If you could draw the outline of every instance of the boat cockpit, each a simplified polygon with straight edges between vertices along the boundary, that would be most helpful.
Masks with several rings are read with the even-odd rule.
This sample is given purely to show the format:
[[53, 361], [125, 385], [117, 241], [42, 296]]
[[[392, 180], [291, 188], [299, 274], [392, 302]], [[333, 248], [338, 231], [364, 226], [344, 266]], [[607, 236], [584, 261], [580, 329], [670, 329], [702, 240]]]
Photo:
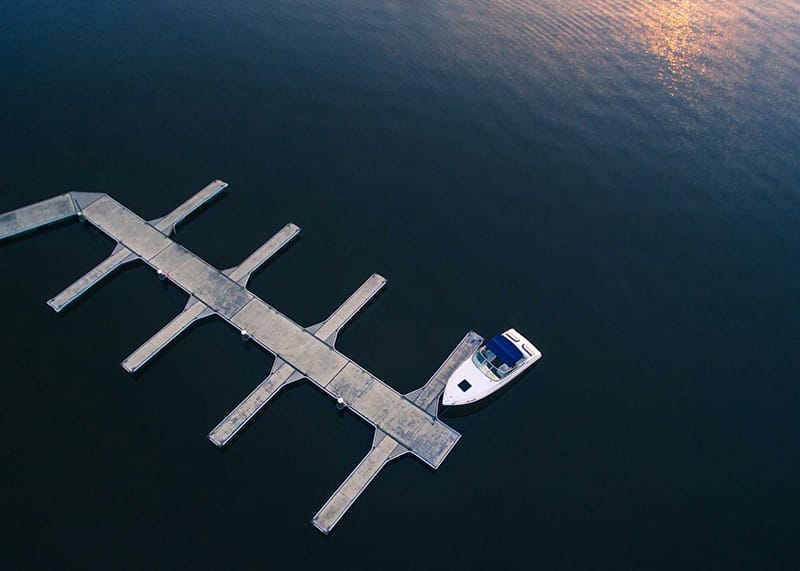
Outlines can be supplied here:
[[522, 352], [517, 348], [515, 344], [502, 335], [497, 335], [491, 339], [477, 350], [473, 356], [473, 363], [492, 380], [499, 381], [515, 370], [524, 360]]

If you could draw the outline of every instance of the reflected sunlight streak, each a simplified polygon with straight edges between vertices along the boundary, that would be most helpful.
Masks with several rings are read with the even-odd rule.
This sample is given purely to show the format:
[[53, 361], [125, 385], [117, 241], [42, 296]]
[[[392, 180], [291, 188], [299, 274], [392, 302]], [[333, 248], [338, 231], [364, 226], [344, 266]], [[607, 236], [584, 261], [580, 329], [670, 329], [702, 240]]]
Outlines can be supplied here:
[[673, 96], [680, 93], [703, 91], [700, 81], [704, 80], [718, 84], [733, 79], [736, 74], [729, 64], [737, 64], [737, 40], [740, 36], [745, 9], [742, 1], [686, 0], [661, 0], [640, 5], [642, 19], [640, 33], [647, 52], [655, 56], [662, 64], [657, 73], [660, 80]]

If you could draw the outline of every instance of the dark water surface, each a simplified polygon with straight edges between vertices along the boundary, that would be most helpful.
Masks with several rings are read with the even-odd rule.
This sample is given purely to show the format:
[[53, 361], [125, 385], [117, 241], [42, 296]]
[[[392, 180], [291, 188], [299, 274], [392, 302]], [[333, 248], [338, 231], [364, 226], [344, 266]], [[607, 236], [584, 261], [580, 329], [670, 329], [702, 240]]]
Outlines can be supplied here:
[[122, 271], [61, 316], [43, 302], [106, 256], [113, 244], [85, 225], [65, 224], [0, 245], [0, 288], [5, 308], [2, 344], [2, 446], [0, 568], [172, 568], [461, 569], [798, 568], [797, 538], [800, 531], [800, 158], [800, 5], [790, 0], [588, 0], [396, 2], [302, 1], [91, 2], [60, 0], [0, 4], [0, 212], [70, 190], [107, 192], [146, 218], [162, 215], [215, 177], [230, 182], [230, 193], [180, 229], [177, 239], [220, 268], [234, 265], [290, 220], [305, 228], [302, 239], [252, 279], [251, 290], [304, 325], [320, 321], [374, 270], [390, 279], [385, 292], [341, 335], [339, 348], [403, 393], [423, 384], [469, 327], [488, 335], [514, 325], [533, 339], [545, 355], [538, 366], [487, 408], [444, 415], [464, 437], [437, 473], [409, 457], [388, 466], [327, 539], [308, 522], [368, 449], [372, 431], [307, 383], [285, 390], [223, 454], [204, 435], [268, 372], [271, 359], [218, 320], [199, 325], [133, 380], [118, 363], [184, 306], [184, 295], [140, 265]]

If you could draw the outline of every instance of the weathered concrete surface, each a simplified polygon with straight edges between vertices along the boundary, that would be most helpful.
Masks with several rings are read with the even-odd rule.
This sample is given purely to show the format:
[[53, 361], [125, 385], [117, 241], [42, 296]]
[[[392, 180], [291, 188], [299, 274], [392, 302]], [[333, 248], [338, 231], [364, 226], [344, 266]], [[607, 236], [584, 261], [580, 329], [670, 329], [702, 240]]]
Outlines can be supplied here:
[[253, 294], [221, 272], [179, 244], [171, 243], [156, 255], [149, 259], [149, 264], [158, 270], [182, 289], [204, 303], [222, 317], [229, 319], [254, 299]]
[[[183, 312], [123, 362], [123, 367], [132, 373], [193, 322], [208, 315], [216, 314], [277, 357], [272, 373], [208, 436], [216, 444], [221, 447], [285, 384], [301, 378], [307, 378], [333, 397], [341, 400], [355, 413], [376, 427], [376, 437], [371, 451], [315, 518], [315, 526], [327, 533], [385, 463], [400, 454], [410, 452], [434, 468], [438, 467], [459, 439], [459, 434], [436, 418], [435, 402], [452, 364], [447, 362], [422, 389], [407, 396], [402, 395], [333, 348], [338, 332], [385, 284], [385, 279], [375, 273], [325, 322], [306, 330], [244, 288], [249, 275], [300, 230], [289, 224], [237, 267], [224, 272], [218, 270], [169, 238], [176, 224], [223, 189], [226, 183], [215, 181], [164, 218], [148, 223], [108, 196], [83, 193], [71, 193], [0, 216], [0, 239], [76, 214], [80, 215], [119, 243], [111, 257], [53, 299], [51, 304], [57, 311], [121, 264], [138, 257], [189, 294], [190, 300]], [[467, 348], [460, 345], [448, 360], [459, 359]]]
[[77, 214], [77, 210], [70, 194], [68, 193], [28, 206], [17, 209], [0, 215], [0, 240], [33, 230], [39, 227], [62, 220]]
[[[112, 255], [53, 298], [47, 302], [58, 313], [97, 283], [123, 265], [138, 260], [138, 256], [134, 254], [127, 248], [120, 244], [112, 253]], [[205, 187], [167, 215], [151, 223], [159, 231], [167, 235], [174, 233], [176, 225], [196, 210], [219, 194], [228, 184], [218, 180]], [[69, 193], [78, 213], [83, 214], [82, 210], [89, 207], [93, 203], [104, 196], [99, 194], [79, 193]]]
[[[383, 431], [378, 429], [370, 452], [347, 478], [311, 521], [323, 533], [328, 534], [380, 470], [390, 461], [410, 451]], [[452, 372], [480, 346], [483, 338], [470, 330], [426, 384], [421, 388], [408, 394], [406, 398], [435, 415], [438, 407], [438, 400]], [[359, 398], [371, 383], [367, 377], [354, 374], [345, 382], [338, 384], [336, 378], [328, 387], [334, 387], [348, 401]], [[414, 442], [418, 450], [440, 441], [440, 437], [425, 433]]]
[[47, 302], [56, 312], [59, 312], [83, 294], [94, 285], [123, 265], [139, 259], [132, 252], [123, 246], [119, 246], [110, 256], [60, 293]]
[[315, 527], [327, 535], [366, 488], [379, 471], [390, 461], [408, 451], [399, 445], [396, 441], [379, 431], [377, 433], [370, 451], [314, 517], [311, 521]]
[[290, 223], [285, 226], [254, 252], [236, 267], [224, 272], [234, 281], [245, 287], [250, 277], [258, 268], [292, 240], [300, 232], [300, 228], [294, 224]]
[[173, 243], [169, 238], [107, 195], [104, 195], [83, 209], [83, 214], [87, 220], [128, 249], [144, 261], [149, 260]]
[[383, 288], [387, 280], [379, 274], [373, 274], [325, 321], [309, 329], [317, 337], [333, 346], [340, 330]]
[[254, 417], [280, 389], [290, 383], [303, 379], [304, 377], [280, 359], [276, 361], [269, 376], [263, 381], [208, 434], [208, 439], [218, 447], [224, 447], [244, 427], [246, 423]]
[[[282, 360], [278, 359], [268, 377], [262, 382], [209, 433], [208, 437], [210, 441], [219, 447], [227, 445], [241, 428], [254, 417], [279, 390], [288, 384], [305, 378]], [[326, 340], [332, 345], [338, 331], [382, 288], [386, 281], [382, 276], [374, 274], [353, 294], [324, 322], [306, 329], [320, 339]], [[231, 278], [237, 279], [238, 273], [230, 273]], [[246, 261], [241, 265], [246, 265]]]
[[[180, 334], [198, 320], [215, 315], [214, 311], [192, 295], [183, 312], [176, 317], [122, 362], [122, 367], [130, 373], [136, 372]], [[292, 223], [283, 228], [237, 267], [223, 273], [227, 274], [229, 278], [244, 286], [252, 272], [265, 262], [299, 233], [300, 229]]]
[[122, 362], [122, 366], [128, 373], [135, 373], [150, 360], [161, 350], [187, 328], [200, 319], [214, 315], [208, 307], [194, 298], [191, 298], [189, 306]]
[[215, 180], [195, 194], [189, 199], [171, 212], [162, 218], [154, 221], [154, 226], [160, 231], [167, 235], [174, 234], [177, 225], [196, 210], [214, 198], [228, 186], [225, 182], [219, 180]]
[[[335, 387], [358, 386], [360, 391], [355, 399], [347, 403], [354, 412], [386, 433], [434, 468], [440, 464], [458, 440], [458, 433], [366, 371], [356, 365], [329, 345], [255, 296], [234, 280], [170, 239], [108, 196], [104, 196], [82, 210], [88, 222], [97, 226], [236, 328], [247, 332], [253, 340], [337, 399], [338, 393], [326, 387], [338, 377]], [[379, 287], [383, 278], [375, 275], [363, 294], [350, 299], [340, 316], [367, 302], [369, 292]], [[331, 323], [332, 333], [338, 322], [338, 318]]]
[[230, 320], [238, 329], [247, 331], [255, 342], [286, 362], [306, 377], [323, 387], [347, 364], [348, 359], [336, 351], [259, 299], [254, 298]]

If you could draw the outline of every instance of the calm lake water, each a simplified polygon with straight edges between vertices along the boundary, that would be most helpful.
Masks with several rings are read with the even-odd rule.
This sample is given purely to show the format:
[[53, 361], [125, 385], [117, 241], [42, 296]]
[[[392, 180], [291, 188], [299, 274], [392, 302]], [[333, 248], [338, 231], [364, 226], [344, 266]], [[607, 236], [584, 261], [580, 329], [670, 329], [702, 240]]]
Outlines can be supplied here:
[[222, 453], [204, 435], [268, 373], [272, 359], [219, 320], [200, 324], [132, 380], [118, 363], [183, 308], [185, 296], [140, 265], [122, 271], [60, 316], [43, 303], [110, 253], [113, 243], [86, 225], [65, 224], [0, 245], [0, 289], [4, 302], [0, 500], [3, 533], [0, 567], [98, 569], [797, 569], [800, 526], [800, 143], [800, 4], [789, 0], [306, 1], [54, 1], [4, 2], [0, 9], [0, 212], [71, 190], [107, 192], [146, 218], [157, 218], [216, 177], [230, 182], [229, 194], [179, 229], [177, 240], [220, 268], [233, 266], [290, 220], [305, 228], [302, 238], [251, 280], [251, 290], [303, 325], [321, 321], [374, 270], [389, 278], [387, 289], [341, 335], [338, 348], [403, 393], [422, 385], [469, 328], [486, 335], [516, 326], [542, 349], [544, 360], [487, 407], [443, 415], [464, 437], [438, 472], [407, 456], [388, 466], [326, 539], [308, 521], [371, 446], [371, 429], [307, 383], [286, 390]]

